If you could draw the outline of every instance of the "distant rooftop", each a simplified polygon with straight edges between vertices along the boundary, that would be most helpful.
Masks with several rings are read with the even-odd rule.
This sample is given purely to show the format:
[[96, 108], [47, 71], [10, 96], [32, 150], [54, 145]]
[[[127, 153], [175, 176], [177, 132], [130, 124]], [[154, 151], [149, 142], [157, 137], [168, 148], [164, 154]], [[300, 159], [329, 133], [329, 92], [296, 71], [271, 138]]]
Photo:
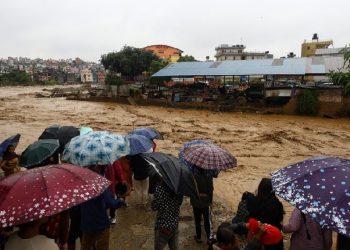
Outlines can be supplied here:
[[153, 75], [153, 77], [161, 77], [165, 76], [176, 77], [211, 76], [232, 76], [255, 75], [324, 75], [343, 66], [344, 61], [343, 57], [333, 57], [328, 57], [289, 58], [273, 59], [247, 60], [211, 62], [183, 62], [169, 65]]

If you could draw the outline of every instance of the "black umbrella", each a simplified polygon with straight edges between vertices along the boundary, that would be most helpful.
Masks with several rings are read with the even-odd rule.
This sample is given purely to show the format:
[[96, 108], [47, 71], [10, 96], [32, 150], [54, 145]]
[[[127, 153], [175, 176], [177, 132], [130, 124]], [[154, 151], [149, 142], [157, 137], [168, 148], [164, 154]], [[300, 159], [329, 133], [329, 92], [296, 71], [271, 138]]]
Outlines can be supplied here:
[[152, 166], [156, 172], [160, 175], [167, 186], [176, 193], [180, 193], [187, 196], [195, 197], [199, 197], [198, 191], [197, 184], [191, 172], [180, 162], [178, 158], [167, 154], [157, 152], [155, 153], [151, 153], [141, 154], [140, 156]]
[[66, 144], [73, 138], [79, 135], [80, 134], [79, 129], [73, 126], [66, 126], [52, 125], [44, 130], [44, 131], [39, 137], [39, 139], [58, 139], [59, 141], [60, 146], [58, 150], [59, 153], [62, 153]]
[[73, 126], [61, 126], [58, 132], [58, 137], [60, 144], [60, 148], [62, 148], [62, 152], [67, 143], [73, 138], [80, 135], [80, 133], [79, 129]]

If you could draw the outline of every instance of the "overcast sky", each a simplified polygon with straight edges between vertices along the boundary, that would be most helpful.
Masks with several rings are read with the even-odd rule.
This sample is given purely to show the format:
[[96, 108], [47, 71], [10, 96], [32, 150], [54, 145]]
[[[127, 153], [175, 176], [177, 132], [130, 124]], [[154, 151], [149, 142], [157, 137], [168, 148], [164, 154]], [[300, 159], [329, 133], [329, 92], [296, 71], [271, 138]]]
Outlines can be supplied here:
[[37, 58], [52, 58], [57, 59], [79, 57], [84, 60], [97, 62], [102, 54], [119, 50], [125, 45], [137, 47], [143, 47], [154, 44], [166, 44], [183, 50], [185, 54], [193, 55], [197, 60], [205, 60], [205, 55], [214, 60], [215, 47], [221, 44], [245, 44], [248, 51], [269, 51], [277, 58], [285, 55], [291, 51], [300, 56], [301, 44], [304, 39], [311, 39], [313, 33], [318, 33], [320, 39], [333, 39], [335, 47], [341, 47], [350, 43], [350, 0], [240, 0], [178, 0], [174, 1], [160, 0], [19, 0], [0, 0], [0, 58], [11, 56]]

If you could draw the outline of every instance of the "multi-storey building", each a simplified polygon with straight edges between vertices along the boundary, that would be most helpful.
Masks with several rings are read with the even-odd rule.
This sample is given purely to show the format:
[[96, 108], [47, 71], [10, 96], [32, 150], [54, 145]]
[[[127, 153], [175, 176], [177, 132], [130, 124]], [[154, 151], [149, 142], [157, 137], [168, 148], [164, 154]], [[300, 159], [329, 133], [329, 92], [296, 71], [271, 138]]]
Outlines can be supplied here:
[[239, 44], [235, 45], [222, 44], [215, 48], [216, 52], [215, 57], [217, 61], [234, 60], [249, 60], [264, 59], [273, 58], [273, 54], [269, 54], [269, 51], [261, 52], [248, 52], [244, 51], [246, 47], [243, 45]]
[[318, 39], [318, 35], [315, 33], [313, 36], [311, 41], [308, 41], [304, 40], [304, 42], [302, 44], [301, 53], [301, 57], [306, 57], [315, 56], [316, 54], [316, 50], [321, 49], [326, 49], [331, 45], [333, 45], [333, 40], [320, 40]]
[[160, 58], [166, 60], [170, 62], [175, 62], [180, 58], [183, 51], [174, 47], [173, 47], [166, 45], [151, 45], [143, 48], [146, 49], [144, 50], [150, 51], [157, 55]]

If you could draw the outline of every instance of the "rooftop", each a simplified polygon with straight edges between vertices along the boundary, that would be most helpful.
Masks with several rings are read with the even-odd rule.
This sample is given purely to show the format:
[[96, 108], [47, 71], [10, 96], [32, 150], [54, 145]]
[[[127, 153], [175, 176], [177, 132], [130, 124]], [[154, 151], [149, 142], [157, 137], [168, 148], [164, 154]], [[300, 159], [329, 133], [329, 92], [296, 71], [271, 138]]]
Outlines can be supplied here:
[[175, 77], [212, 76], [230, 76], [253, 75], [324, 75], [343, 66], [344, 61], [343, 57], [311, 57], [305, 58], [291, 58], [271, 59], [249, 60], [226, 61], [214, 62], [184, 62], [172, 64], [162, 69], [153, 75], [153, 77], [162, 77], [166, 76]]

